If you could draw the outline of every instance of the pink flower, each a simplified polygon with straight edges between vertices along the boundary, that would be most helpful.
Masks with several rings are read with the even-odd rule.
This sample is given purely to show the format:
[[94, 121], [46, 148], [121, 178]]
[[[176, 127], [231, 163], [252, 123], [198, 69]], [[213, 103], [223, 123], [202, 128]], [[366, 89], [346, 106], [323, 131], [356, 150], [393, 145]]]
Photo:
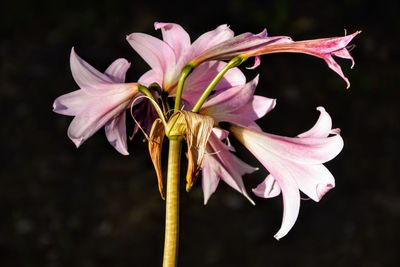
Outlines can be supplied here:
[[[229, 128], [232, 133], [262, 164], [270, 173], [264, 181], [252, 191], [259, 197], [270, 198], [278, 195], [282, 192], [284, 208], [283, 220], [280, 230], [276, 233], [275, 238], [279, 239], [286, 235], [295, 223], [299, 212], [300, 204], [300, 195], [299, 190], [315, 201], [319, 201], [323, 195], [335, 186], [335, 181], [333, 176], [323, 164], [324, 163], [334, 158], [343, 149], [343, 141], [339, 133], [339, 129], [332, 129], [332, 122], [330, 117], [323, 107], [319, 107], [320, 116], [316, 124], [308, 131], [293, 138], [279, 136], [240, 127], [234, 125]], [[328, 137], [331, 133], [334, 136]]]
[[[254, 121], [262, 117], [275, 106], [275, 100], [260, 96], [255, 96], [254, 91], [258, 82], [258, 76], [247, 84], [224, 89], [218, 92], [205, 103], [200, 111], [200, 114], [207, 115], [213, 118], [216, 123], [223, 122], [227, 122], [249, 128], [259, 130], [258, 126]], [[233, 154], [234, 148], [223, 143], [222, 140], [227, 139], [229, 132], [223, 130], [219, 128], [214, 128], [208, 140], [206, 151], [207, 152], [202, 165], [202, 185], [204, 196], [204, 204], [206, 204], [211, 195], [214, 193], [221, 179], [234, 189], [241, 193], [253, 204], [255, 203], [248, 194], [243, 182], [242, 176], [253, 172], [258, 169], [248, 165]]]
[[[163, 23], [155, 22], [155, 28], [162, 31], [163, 40], [154, 37], [143, 33], [133, 33], [127, 36], [127, 40], [136, 52], [147, 62], [151, 69], [147, 72], [139, 79], [139, 83], [143, 84], [147, 86], [155, 82], [159, 84], [164, 90], [170, 93], [174, 91], [177, 83], [178, 78], [184, 66], [193, 58], [202, 53], [206, 50], [216, 45], [233, 37], [233, 33], [227, 25], [222, 25], [211, 31], [207, 32], [202, 35], [192, 43], [189, 35], [180, 25], [172, 23]], [[203, 71], [212, 71], [212, 68], [203, 68]], [[213, 77], [217, 74], [216, 72], [213, 76], [209, 74], [208, 76]], [[218, 66], [219, 70], [222, 67]]]
[[350, 85], [348, 80], [344, 75], [340, 67], [333, 58], [335, 56], [351, 60], [353, 68], [354, 61], [346, 47], [354, 37], [360, 33], [360, 30], [354, 33], [346, 36], [302, 41], [293, 41], [289, 36], [282, 36], [268, 37], [265, 29], [264, 31], [258, 34], [246, 33], [237, 36], [215, 46], [209, 49], [192, 60], [191, 64], [196, 65], [209, 60], [227, 60], [239, 55], [245, 58], [255, 56], [256, 60], [253, 68], [257, 67], [260, 63], [259, 56], [267, 54], [284, 52], [309, 54], [324, 59], [330, 68], [341, 76], [347, 82], [347, 89]]
[[75, 144], [78, 147], [96, 132], [104, 126], [108, 140], [118, 152], [125, 155], [129, 154], [127, 150], [127, 140], [125, 120], [125, 111], [130, 105], [134, 97], [138, 94], [138, 83], [124, 83], [126, 72], [131, 64], [126, 60], [121, 58], [114, 61], [107, 69], [104, 74], [99, 72], [78, 56], [72, 48], [70, 59], [71, 71], [74, 78], [80, 89], [59, 97], [54, 101], [53, 108], [54, 112], [61, 114], [75, 117], [72, 121], [68, 129], [68, 136]]

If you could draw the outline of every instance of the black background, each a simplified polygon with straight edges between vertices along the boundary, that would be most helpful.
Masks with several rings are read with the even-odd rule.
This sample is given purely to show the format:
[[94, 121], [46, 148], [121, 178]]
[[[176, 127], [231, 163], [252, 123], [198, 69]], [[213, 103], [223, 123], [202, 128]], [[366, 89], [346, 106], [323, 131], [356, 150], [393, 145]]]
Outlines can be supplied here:
[[[146, 144], [139, 137], [129, 144], [130, 156], [124, 157], [112, 149], [101, 130], [77, 150], [65, 134], [71, 118], [52, 113], [52, 103], [55, 98], [77, 88], [69, 70], [69, 52], [74, 45], [79, 55], [100, 70], [104, 70], [115, 58], [126, 57], [132, 64], [127, 81], [135, 81], [148, 67], [126, 42], [125, 36], [133, 32], [143, 32], [160, 37], [153, 27], [154, 21], [179, 23], [189, 32], [193, 40], [202, 33], [224, 23], [229, 24], [236, 33], [261, 31], [265, 26], [271, 35], [289, 35], [296, 40], [343, 35], [345, 28], [350, 33], [357, 30], [364, 32], [354, 40], [356, 47], [352, 52], [357, 64], [352, 71], [348, 61], [339, 61], [352, 84], [350, 90], [345, 90], [345, 83], [320, 60], [305, 55], [277, 54], [263, 57], [261, 68], [247, 73], [250, 80], [259, 72], [261, 79], [256, 93], [278, 99], [278, 104], [273, 112], [260, 121], [263, 130], [282, 135], [293, 136], [309, 128], [318, 117], [317, 106], [324, 106], [333, 118], [334, 127], [341, 127], [345, 145], [341, 154], [327, 165], [336, 178], [336, 187], [319, 203], [302, 201], [300, 214], [296, 224], [287, 236], [278, 242], [272, 237], [279, 228], [282, 214], [282, 201], [280, 197], [271, 200], [257, 199], [254, 207], [242, 196], [221, 182], [207, 206], [203, 206], [202, 193], [199, 184], [189, 193], [182, 193], [181, 222], [180, 266], [398, 266], [400, 204], [398, 166], [399, 109], [398, 64], [399, 5], [397, 1], [382, 0], [369, 4], [365, 1], [256, 1], [234, 0], [225, 3], [221, 1], [189, 1], [175, 4], [171, 2], [97, 1], [93, 3], [60, 1], [15, 1], [2, 4], [0, 15], [1, 40], [0, 47], [0, 111], [1, 116], [0, 221], [0, 266], [161, 266], [164, 224], [164, 202], [160, 199]], [[247, 188], [252, 188], [265, 177], [266, 172], [262, 170], [245, 177]], [[241, 157], [253, 165], [259, 164], [238, 145]]]

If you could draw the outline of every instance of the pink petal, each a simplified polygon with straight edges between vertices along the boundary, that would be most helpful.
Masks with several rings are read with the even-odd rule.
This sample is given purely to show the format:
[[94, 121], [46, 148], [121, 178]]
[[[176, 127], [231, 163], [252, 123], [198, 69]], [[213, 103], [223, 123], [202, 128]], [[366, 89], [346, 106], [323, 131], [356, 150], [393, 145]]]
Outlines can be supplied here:
[[106, 69], [105, 74], [110, 78], [116, 83], [124, 83], [127, 70], [128, 70], [131, 64], [125, 59], [123, 58], [121, 58], [116, 60]]
[[281, 192], [281, 190], [278, 184], [274, 178], [273, 179], [272, 175], [268, 175], [265, 180], [252, 190], [254, 194], [260, 197], [267, 198], [272, 198], [278, 196]]
[[122, 112], [124, 112], [130, 101], [128, 100], [124, 103], [120, 104], [121, 102], [120, 96], [116, 97], [110, 98], [104, 98], [100, 97], [96, 99], [93, 103], [89, 104], [78, 114], [76, 116], [71, 123], [68, 129], [68, 135], [75, 144], [78, 147], [86, 140], [113, 118], [118, 115]]
[[[254, 91], [258, 83], [258, 75], [253, 80], [247, 83], [243, 86], [238, 86], [225, 90], [206, 101], [202, 108], [201, 113], [209, 115], [213, 117], [217, 122], [221, 120], [224, 121], [224, 116], [240, 108], [244, 105], [251, 101], [253, 97]], [[246, 116], [248, 114], [242, 114], [242, 116]]]
[[106, 136], [111, 145], [119, 152], [124, 155], [129, 155], [127, 148], [127, 143], [126, 122], [126, 113], [123, 111], [122, 113], [110, 121], [105, 124], [105, 130]]
[[288, 161], [284, 163], [287, 170], [291, 173], [293, 173], [293, 178], [296, 182], [300, 190], [313, 200], [317, 202], [322, 198], [324, 194], [328, 192], [331, 189], [335, 187], [335, 180], [333, 176], [330, 172], [325, 166], [321, 164], [311, 165], [307, 165], [295, 163]]
[[246, 105], [245, 105], [232, 113], [235, 114], [246, 114], [249, 116], [248, 119], [254, 121], [260, 118], [261, 118], [272, 110], [276, 105], [276, 99], [266, 98], [268, 97], [259, 96], [255, 95], [252, 100], [250, 104]]
[[53, 107], [53, 111], [59, 114], [67, 115], [70, 116], [74, 116], [81, 112], [88, 104], [93, 97], [89, 95], [88, 95], [82, 90], [77, 90], [70, 93], [61, 96], [57, 98], [54, 102]]
[[255, 56], [254, 64], [250, 67], [245, 67], [248, 69], [252, 69], [250, 70], [257, 68], [261, 63], [261, 61], [260, 56]]
[[215, 134], [211, 133], [208, 143], [210, 148], [206, 151], [210, 154], [208, 155], [215, 157], [220, 165], [215, 171], [217, 172], [220, 178], [230, 186], [236, 190], [241, 193], [253, 204], [254, 204], [253, 200], [250, 197], [247, 192], [243, 182], [242, 177], [245, 174], [251, 173], [259, 169], [251, 166], [242, 161], [229, 151], [229, 147], [222, 143]]
[[284, 205], [283, 216], [281, 226], [277, 233], [273, 236], [278, 240], [285, 236], [291, 229], [294, 225], [297, 219], [299, 213], [300, 205], [300, 194], [297, 188], [295, 183], [289, 179], [281, 179], [279, 185], [282, 191], [283, 201], [283, 207]]
[[320, 115], [317, 122], [316, 123], [311, 129], [303, 133], [298, 135], [298, 137], [304, 138], [308, 137], [321, 138], [328, 137], [331, 132], [332, 126], [332, 120], [330, 116], [325, 110], [323, 107], [317, 107], [317, 110], [320, 111]]
[[107, 76], [97, 70], [90, 65], [76, 54], [74, 48], [72, 48], [70, 58], [70, 65], [72, 74], [77, 84], [82, 88], [88, 87], [92, 87], [98, 85], [109, 84], [114, 82]]
[[225, 24], [219, 26], [215, 29], [211, 31], [207, 32], [202, 35], [196, 40], [192, 43], [193, 57], [194, 57], [200, 54], [206, 50], [233, 37], [234, 35], [233, 31]]
[[140, 33], [133, 33], [127, 36], [127, 40], [133, 48], [149, 65], [154, 70], [159, 73], [163, 73], [163, 80], [168, 80], [170, 75], [174, 71], [174, 67], [176, 63], [176, 60], [174, 52], [170, 46], [166, 43], [152, 36], [146, 34]]
[[216, 161], [214, 157], [207, 154], [205, 154], [202, 165], [202, 186], [204, 198], [204, 205], [206, 205], [208, 201], [211, 196], [216, 190], [217, 187], [219, 183], [220, 177], [219, 179], [218, 174], [215, 170], [219, 168], [220, 164]]
[[257, 144], [258, 149], [271, 153], [288, 160], [295, 162], [306, 164], [318, 164], [326, 162], [334, 158], [343, 148], [343, 140], [340, 135], [324, 138], [294, 138], [286, 137], [260, 132], [248, 130], [236, 127], [231, 127], [231, 132], [235, 133], [235, 137], [239, 139], [245, 146], [253, 144]]
[[162, 86], [163, 80], [163, 74], [153, 69], [151, 69], [145, 73], [139, 78], [138, 83], [143, 85], [147, 87], [151, 85], [152, 83], [156, 83], [161, 86]]
[[178, 59], [180, 58], [183, 52], [189, 48], [191, 43], [190, 38], [190, 37], [186, 31], [179, 25], [174, 23], [161, 23], [157, 22], [153, 25], [155, 25], [155, 29], [161, 29], [162, 31], [163, 39], [173, 50], [175, 54], [175, 58]]
[[[193, 72], [189, 76], [186, 81], [183, 92], [183, 99], [192, 106], [196, 103], [198, 99], [206, 88], [217, 74], [219, 73], [226, 64], [225, 62], [209, 61], [195, 68]], [[246, 78], [242, 72], [238, 68], [230, 69], [220, 81], [214, 89], [215, 91], [219, 91], [228, 88], [240, 85], [244, 85], [246, 82]]]

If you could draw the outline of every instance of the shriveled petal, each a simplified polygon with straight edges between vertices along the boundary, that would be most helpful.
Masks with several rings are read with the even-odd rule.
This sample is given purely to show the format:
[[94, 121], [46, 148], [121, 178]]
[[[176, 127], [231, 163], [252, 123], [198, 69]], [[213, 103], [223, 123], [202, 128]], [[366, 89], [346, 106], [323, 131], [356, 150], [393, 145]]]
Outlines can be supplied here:
[[332, 120], [330, 116], [323, 107], [317, 107], [317, 109], [320, 113], [320, 115], [315, 125], [309, 130], [303, 133], [298, 135], [298, 137], [304, 138], [308, 137], [321, 138], [327, 137], [331, 133], [332, 125]]
[[158, 182], [158, 186], [160, 194], [162, 199], [165, 199], [162, 171], [161, 159], [161, 155], [163, 142], [165, 135], [165, 130], [162, 122], [159, 118], [154, 121], [150, 132], [148, 145], [149, 151], [156, 173]]
[[87, 94], [82, 90], [77, 90], [70, 93], [62, 95], [55, 100], [53, 104], [53, 111], [59, 114], [67, 115], [70, 116], [74, 116], [81, 112], [88, 104], [93, 97]]
[[175, 54], [171, 47], [166, 43], [152, 36], [146, 34], [140, 33], [133, 33], [127, 36], [127, 40], [132, 47], [149, 65], [153, 69], [158, 73], [163, 73], [163, 80], [167, 80], [168, 78], [174, 70], [174, 66], [176, 62]]
[[116, 117], [105, 124], [105, 130], [106, 136], [111, 145], [119, 152], [124, 155], [129, 155], [129, 153], [127, 149], [127, 143], [126, 122], [126, 114], [123, 110], [120, 115], [116, 116]]
[[105, 84], [112, 83], [112, 80], [108, 77], [94, 68], [89, 64], [77, 55], [73, 47], [70, 55], [70, 65], [72, 74], [77, 84], [82, 88], [87, 87], [91, 87], [100, 84]]
[[123, 58], [120, 58], [116, 60], [106, 69], [105, 74], [110, 78], [116, 83], [121, 83], [125, 82], [125, 78], [127, 70], [129, 69], [131, 64], [127, 60]]
[[277, 196], [281, 193], [281, 189], [276, 181], [272, 176], [273, 175], [268, 175], [257, 187], [252, 190], [254, 194], [260, 197], [265, 198], [272, 198]]
[[163, 40], [172, 48], [175, 54], [175, 58], [178, 59], [180, 58], [183, 52], [189, 48], [191, 43], [189, 34], [179, 25], [174, 23], [165, 23], [155, 22], [154, 27], [155, 25], [155, 29], [161, 29], [162, 31]]

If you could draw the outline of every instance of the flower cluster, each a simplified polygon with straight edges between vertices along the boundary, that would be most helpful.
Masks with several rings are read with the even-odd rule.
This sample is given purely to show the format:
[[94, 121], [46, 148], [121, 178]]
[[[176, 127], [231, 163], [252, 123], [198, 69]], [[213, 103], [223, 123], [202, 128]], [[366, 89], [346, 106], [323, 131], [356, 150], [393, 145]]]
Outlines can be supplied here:
[[205, 205], [221, 180], [245, 196], [250, 202], [254, 203], [244, 184], [242, 176], [258, 170], [239, 159], [228, 139], [233, 137], [241, 142], [270, 173], [264, 181], [251, 191], [260, 198], [272, 198], [282, 193], [284, 209], [282, 224], [275, 236], [278, 240], [286, 235], [296, 221], [300, 206], [300, 191], [315, 201], [319, 201], [335, 184], [334, 177], [323, 164], [332, 159], [341, 151], [343, 144], [339, 129], [332, 129], [332, 119], [322, 106], [317, 108], [320, 113], [319, 119], [311, 129], [295, 137], [284, 137], [263, 132], [255, 121], [270, 112], [276, 106], [276, 100], [254, 94], [259, 80], [258, 76], [248, 82], [238, 66], [251, 57], [255, 57], [254, 68], [260, 65], [260, 55], [283, 52], [308, 54], [322, 58], [325, 62], [349, 84], [339, 65], [335, 61], [333, 56], [353, 60], [347, 49], [348, 44], [359, 32], [340, 37], [301, 41], [294, 41], [288, 36], [268, 36], [265, 30], [259, 34], [247, 33], [236, 36], [227, 25], [222, 25], [211, 31], [205, 33], [192, 42], [188, 33], [179, 25], [172, 23], [155, 23], [155, 28], [162, 31], [162, 40], [143, 33], [133, 33], [127, 36], [127, 41], [151, 68], [135, 82], [125, 82], [125, 75], [131, 64], [125, 59], [117, 59], [102, 74], [77, 55], [73, 48], [71, 52], [70, 61], [72, 74], [80, 89], [61, 96], [54, 101], [54, 112], [74, 117], [68, 129], [68, 135], [77, 147], [104, 126], [108, 141], [121, 154], [128, 155], [126, 120], [126, 111], [129, 110], [135, 122], [134, 134], [141, 129], [148, 140], [149, 150], [157, 174], [160, 193], [164, 198], [164, 190], [160, 155], [164, 138], [179, 137], [186, 141], [188, 166], [186, 190], [190, 190], [200, 172]]

